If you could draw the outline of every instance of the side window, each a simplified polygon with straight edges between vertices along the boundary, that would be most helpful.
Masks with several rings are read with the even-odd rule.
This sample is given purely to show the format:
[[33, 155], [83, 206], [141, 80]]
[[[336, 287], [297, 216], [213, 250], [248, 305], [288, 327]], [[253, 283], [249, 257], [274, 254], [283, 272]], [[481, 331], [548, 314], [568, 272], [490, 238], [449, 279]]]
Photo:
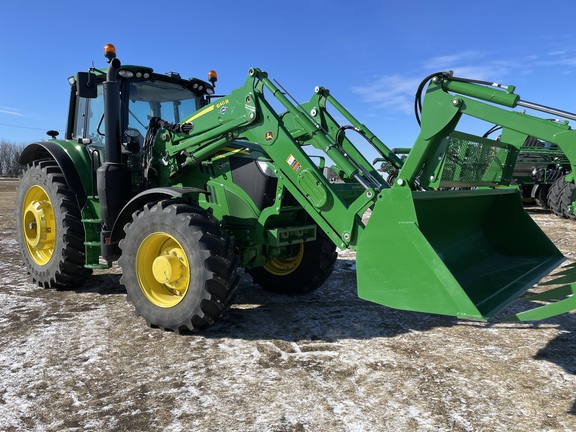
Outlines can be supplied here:
[[73, 139], [81, 138], [85, 138], [86, 125], [86, 121], [87, 98], [78, 98], [77, 101], [76, 111], [75, 128], [73, 135]]
[[178, 111], [179, 115], [178, 122], [181, 122], [185, 120], [190, 116], [190, 114], [196, 111], [202, 107], [199, 104], [199, 100], [196, 98], [192, 98], [188, 99], [181, 100], [178, 106]]
[[78, 98], [77, 102], [75, 128], [73, 138], [90, 138], [94, 142], [104, 142], [104, 123], [103, 118], [104, 108], [103, 93], [102, 86], [98, 86], [98, 97], [94, 99]]
[[131, 100], [129, 104], [128, 123], [128, 128], [135, 129], [139, 131], [142, 137], [146, 136], [146, 132], [150, 121], [150, 117], [152, 116], [150, 102], [146, 101], [138, 100]]
[[105, 124], [103, 117], [104, 113], [104, 104], [103, 89], [102, 85], [98, 85], [98, 94], [97, 98], [89, 100], [87, 124], [87, 130], [88, 134], [87, 137], [92, 139], [95, 142], [104, 142]]
[[98, 85], [98, 96], [94, 99], [78, 98], [76, 110], [76, 123], [74, 131], [74, 138], [86, 138], [90, 139], [90, 143], [87, 148], [98, 152], [101, 163], [106, 160], [104, 141], [104, 121], [102, 116], [104, 113], [104, 94], [102, 86]]

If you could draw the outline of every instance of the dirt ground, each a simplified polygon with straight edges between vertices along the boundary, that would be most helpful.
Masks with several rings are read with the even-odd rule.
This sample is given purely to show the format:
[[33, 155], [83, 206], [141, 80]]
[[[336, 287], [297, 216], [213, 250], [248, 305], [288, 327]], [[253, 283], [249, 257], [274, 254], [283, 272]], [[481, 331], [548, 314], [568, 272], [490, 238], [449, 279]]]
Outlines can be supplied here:
[[[18, 254], [14, 230], [14, 182], [0, 182], [0, 430], [8, 431], [362, 431], [391, 430], [414, 431], [576, 431], [576, 315], [568, 314], [535, 324], [479, 323], [445, 317], [394, 310], [358, 299], [356, 293], [354, 252], [341, 253], [334, 273], [325, 286], [304, 297], [285, 297], [263, 292], [244, 275], [235, 304], [219, 323], [199, 335], [180, 335], [147, 328], [143, 320], [135, 317], [119, 281], [119, 269], [96, 272], [86, 283], [71, 290], [42, 290], [29, 281]], [[576, 225], [535, 209], [528, 211], [570, 260], [576, 259]]]

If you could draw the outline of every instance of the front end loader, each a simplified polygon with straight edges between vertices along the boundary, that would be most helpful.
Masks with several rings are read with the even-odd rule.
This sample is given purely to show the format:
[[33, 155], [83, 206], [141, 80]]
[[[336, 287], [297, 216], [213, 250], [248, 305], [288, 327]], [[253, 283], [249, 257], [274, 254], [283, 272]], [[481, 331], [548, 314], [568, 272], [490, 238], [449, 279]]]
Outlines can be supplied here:
[[[533, 136], [556, 141], [573, 161], [570, 146], [574, 136], [567, 124], [555, 124], [497, 106], [514, 107], [520, 101], [511, 88], [494, 89], [441, 74], [431, 77], [423, 104], [421, 132], [404, 162], [339, 103], [326, 88], [317, 87], [309, 101], [299, 105], [261, 69], [251, 68], [244, 85], [223, 96], [213, 95], [217, 76], [212, 71], [207, 82], [174, 74], [161, 75], [146, 67], [121, 65], [112, 46], [107, 46], [108, 70], [94, 69], [71, 77], [69, 123], [63, 140], [52, 130], [50, 140], [29, 145], [19, 159], [27, 168], [19, 185], [17, 219], [19, 244], [29, 273], [41, 287], [72, 286], [87, 278], [93, 268], [105, 268], [118, 261], [129, 300], [148, 325], [176, 331], [198, 330], [215, 322], [231, 304], [239, 279], [236, 270], [241, 266], [262, 288], [285, 294], [307, 293], [320, 287], [332, 273], [337, 256], [335, 248], [357, 250], [358, 296], [394, 308], [483, 320], [491, 319], [560, 264], [565, 258], [523, 210], [518, 190], [506, 187], [523, 136]], [[503, 126], [505, 132], [498, 141], [455, 131], [460, 119], [465, 113]], [[355, 133], [399, 172], [391, 187], [351, 139]], [[529, 319], [548, 317], [549, 311], [532, 314]], [[340, 125], [329, 109], [348, 121]], [[571, 294], [562, 294], [569, 299], [559, 309], [568, 310]], [[278, 113], [272, 106], [272, 99], [285, 110]]]

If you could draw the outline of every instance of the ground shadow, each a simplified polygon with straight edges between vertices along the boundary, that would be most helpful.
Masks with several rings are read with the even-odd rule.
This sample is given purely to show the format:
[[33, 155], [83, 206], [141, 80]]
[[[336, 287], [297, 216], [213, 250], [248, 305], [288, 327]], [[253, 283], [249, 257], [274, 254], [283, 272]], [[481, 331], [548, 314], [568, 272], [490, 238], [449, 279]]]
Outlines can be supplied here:
[[290, 296], [268, 292], [253, 284], [250, 277], [241, 272], [242, 279], [234, 303], [227, 313], [214, 325], [203, 331], [201, 335], [208, 338], [232, 337], [252, 340], [273, 339], [281, 339], [291, 342], [311, 340], [336, 341], [340, 339], [369, 339], [377, 337], [392, 337], [411, 331], [424, 331], [437, 327], [445, 327], [454, 325], [459, 321], [452, 317], [419, 313], [393, 309], [358, 298], [356, 287], [355, 260], [339, 259], [334, 272], [325, 285], [313, 292], [304, 295]]
[[126, 294], [126, 291], [123, 285], [121, 285], [119, 281], [121, 276], [120, 274], [95, 274], [97, 275], [92, 275], [85, 280], [79, 285], [71, 287], [58, 288], [58, 291], [72, 291], [79, 294], [94, 293], [102, 295], [111, 295]]
[[[559, 316], [546, 321], [559, 325], [557, 326], [564, 330], [552, 340], [533, 357], [537, 360], [544, 360], [555, 364], [561, 367], [569, 374], [576, 375], [576, 356], [573, 354], [576, 353], [576, 336], [573, 316]], [[576, 400], [575, 400], [569, 413], [576, 416]]]
[[[561, 332], [545, 346], [534, 355], [534, 359], [547, 361], [555, 364], [561, 367], [568, 373], [572, 375], [576, 375], [576, 340], [576, 315], [565, 313], [560, 315], [532, 322], [528, 324], [536, 328], [543, 325], [553, 325]], [[545, 301], [517, 301], [503, 312], [503, 316], [516, 314], [534, 309], [550, 303]], [[532, 291], [521, 297], [521, 300], [528, 300], [531, 295], [542, 291], [541, 289]], [[569, 413], [576, 416], [576, 399]], [[551, 278], [555, 277], [557, 272], [561, 272], [566, 267], [561, 267], [551, 274]], [[558, 288], [560, 285], [549, 285], [546, 289]], [[547, 210], [541, 210], [543, 213]]]
[[549, 215], [552, 213], [551, 210], [540, 207], [535, 204], [531, 205], [526, 205], [525, 203], [524, 207], [525, 211], [529, 214], [533, 214], [537, 215], [542, 214]]

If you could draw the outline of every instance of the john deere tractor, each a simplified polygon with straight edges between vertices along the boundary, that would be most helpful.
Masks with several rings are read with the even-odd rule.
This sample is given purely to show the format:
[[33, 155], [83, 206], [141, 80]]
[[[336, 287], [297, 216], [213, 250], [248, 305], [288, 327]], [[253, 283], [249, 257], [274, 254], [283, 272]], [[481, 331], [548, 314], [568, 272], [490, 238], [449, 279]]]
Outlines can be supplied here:
[[[215, 96], [216, 73], [211, 72], [207, 81], [154, 72], [150, 67], [122, 65], [112, 44], [104, 48], [109, 67], [80, 72], [69, 78], [70, 100], [67, 127], [61, 139], [57, 131], [49, 131], [50, 140], [29, 144], [19, 159], [26, 168], [18, 187], [16, 222], [22, 258], [32, 279], [44, 288], [79, 285], [94, 269], [107, 268], [117, 261], [122, 270], [121, 280], [136, 311], [149, 325], [179, 332], [204, 328], [218, 319], [231, 304], [239, 279], [236, 268], [241, 267], [263, 288], [284, 294], [303, 294], [319, 288], [333, 272], [337, 248], [356, 250], [359, 297], [396, 308], [482, 320], [491, 318], [558, 266], [565, 258], [524, 211], [518, 190], [505, 187], [519, 149], [527, 135], [557, 143], [573, 161], [575, 132], [567, 126], [506, 109], [523, 103], [512, 87], [494, 87], [439, 74], [430, 77], [423, 103], [421, 131], [406, 161], [402, 161], [323, 87], [316, 87], [309, 101], [298, 105], [259, 68], [250, 68], [245, 84], [223, 96]], [[475, 116], [504, 127], [500, 141], [455, 131], [462, 115]], [[353, 142], [352, 135], [359, 138], [399, 171], [391, 187]], [[539, 319], [574, 308], [570, 295], [564, 301], [513, 319]], [[277, 113], [270, 101], [275, 100], [285, 111]]]

